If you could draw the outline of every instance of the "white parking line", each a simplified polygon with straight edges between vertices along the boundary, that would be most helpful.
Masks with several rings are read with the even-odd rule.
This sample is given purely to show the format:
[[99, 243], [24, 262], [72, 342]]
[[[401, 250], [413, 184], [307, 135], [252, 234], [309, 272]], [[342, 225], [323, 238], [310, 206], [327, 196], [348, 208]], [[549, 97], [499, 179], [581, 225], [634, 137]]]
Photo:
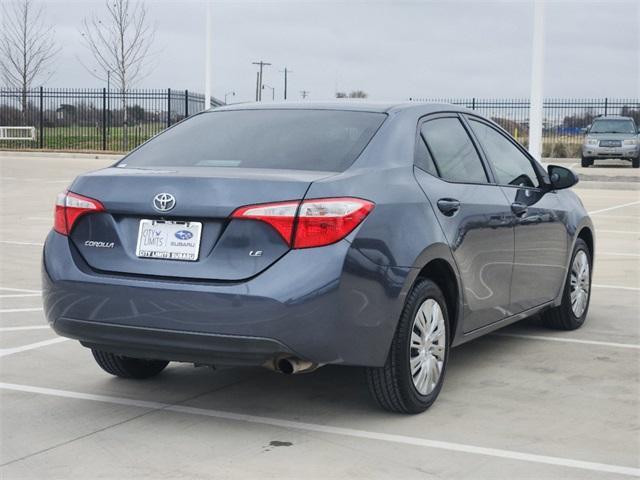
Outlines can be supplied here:
[[596, 284], [592, 284], [592, 287], [606, 289], [626, 290], [629, 291], [640, 291], [640, 287], [632, 287], [620, 286], [612, 285]]
[[609, 230], [596, 228], [596, 233], [600, 234], [602, 233], [623, 234], [639, 235], [640, 237], [640, 230], [636, 231], [630, 231], [632, 230], [627, 231], [617, 230]]
[[0, 332], [6, 332], [23, 331], [32, 330], [49, 329], [51, 328], [47, 325], [34, 325], [36, 326], [32, 326], [10, 327], [0, 327]]
[[63, 342], [70, 340], [71, 339], [60, 337], [56, 337], [56, 338], [22, 346], [13, 348], [4, 349], [0, 349], [0, 357], [4, 357], [10, 355], [47, 346]]
[[634, 257], [640, 257], [640, 254], [636, 253], [628, 253], [608, 252], [596, 252], [596, 255], [613, 256]]
[[39, 293], [23, 293], [21, 294], [0, 294], [0, 299], [3, 298], [14, 298], [33, 297], [39, 297], [43, 294]]
[[36, 312], [43, 311], [43, 307], [40, 307], [36, 308], [26, 308], [6, 309], [0, 309], [0, 313], [9, 313], [30, 312]]
[[495, 336], [527, 339], [536, 340], [542, 340], [560, 342], [582, 344], [601, 346], [620, 348], [635, 349], [640, 350], [640, 345], [636, 344], [620, 343], [585, 340], [570, 338], [546, 336], [542, 336], [523, 334], [499, 333], [494, 333]]
[[634, 201], [636, 202], [632, 202], [615, 206], [605, 208], [593, 211], [587, 212], [591, 215], [593, 215], [609, 211], [626, 207], [640, 204], [640, 201]]
[[41, 247], [45, 244], [42, 243], [34, 242], [28, 242], [10, 241], [6, 241], [2, 240], [1, 239], [0, 244], [18, 245], [27, 246], [37, 246]]
[[428, 439], [424, 438], [368, 431], [328, 425], [308, 423], [275, 418], [241, 414], [230, 412], [156, 402], [109, 396], [6, 383], [0, 383], [0, 389], [45, 395], [57, 397], [83, 400], [122, 405], [154, 410], [164, 410], [179, 413], [223, 419], [290, 429], [372, 440], [473, 454], [491, 457], [593, 471], [635, 476], [640, 476], [640, 468], [584, 461], [568, 458], [540, 455], [510, 450], [493, 448]]
[[29, 293], [41, 293], [41, 291], [40, 290], [28, 289], [16, 288], [4, 287], [0, 287], [0, 291], [22, 292]]

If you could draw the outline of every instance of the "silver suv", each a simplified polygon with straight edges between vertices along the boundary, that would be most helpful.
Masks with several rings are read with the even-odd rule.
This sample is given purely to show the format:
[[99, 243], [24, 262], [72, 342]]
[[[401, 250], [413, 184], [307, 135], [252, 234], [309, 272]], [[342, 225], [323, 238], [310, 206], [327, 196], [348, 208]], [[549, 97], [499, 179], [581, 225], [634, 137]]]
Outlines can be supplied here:
[[586, 130], [586, 135], [582, 147], [582, 167], [588, 167], [593, 165], [595, 159], [622, 159], [631, 161], [633, 168], [640, 168], [640, 135], [633, 118], [621, 116], [602, 116], [596, 118]]

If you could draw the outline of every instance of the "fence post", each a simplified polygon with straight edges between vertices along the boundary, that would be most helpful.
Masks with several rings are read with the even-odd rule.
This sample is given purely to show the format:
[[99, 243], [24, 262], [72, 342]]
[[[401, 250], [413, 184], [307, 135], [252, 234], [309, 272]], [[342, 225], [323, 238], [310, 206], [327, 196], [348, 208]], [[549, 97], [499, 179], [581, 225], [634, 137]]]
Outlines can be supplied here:
[[43, 118], [43, 88], [44, 87], [40, 86], [39, 93], [39, 146], [42, 150], [44, 147], [44, 136], [43, 123], [44, 125]]
[[167, 127], [171, 127], [171, 90], [170, 87], [167, 91]]
[[189, 116], [189, 103], [188, 90], [186, 89], [184, 94], [185, 98], [185, 118]]
[[472, 99], [472, 110], [475, 110], [476, 100], [474, 96]]
[[608, 98], [605, 98], [604, 111], [604, 112], [605, 117], [608, 113]]
[[106, 122], [107, 118], [106, 99], [106, 88], [103, 87], [102, 92], [102, 150], [107, 150], [107, 139], [106, 134], [107, 136]]

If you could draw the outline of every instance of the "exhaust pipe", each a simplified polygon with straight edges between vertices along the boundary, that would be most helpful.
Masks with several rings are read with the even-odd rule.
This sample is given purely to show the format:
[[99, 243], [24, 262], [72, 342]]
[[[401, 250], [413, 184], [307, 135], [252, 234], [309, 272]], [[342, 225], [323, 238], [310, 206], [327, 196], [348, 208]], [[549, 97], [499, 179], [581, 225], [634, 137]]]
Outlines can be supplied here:
[[294, 357], [281, 357], [274, 360], [272, 365], [269, 365], [276, 371], [288, 375], [311, 372], [317, 369], [321, 366], [312, 362]]

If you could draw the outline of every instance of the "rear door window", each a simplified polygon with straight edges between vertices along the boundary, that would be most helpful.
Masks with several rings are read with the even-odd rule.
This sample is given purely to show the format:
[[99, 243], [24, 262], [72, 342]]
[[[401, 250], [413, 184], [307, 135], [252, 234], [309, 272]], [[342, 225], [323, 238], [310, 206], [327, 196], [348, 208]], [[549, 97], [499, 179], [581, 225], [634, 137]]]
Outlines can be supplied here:
[[488, 183], [488, 178], [481, 160], [467, 132], [458, 118], [448, 117], [430, 120], [424, 123], [421, 128], [421, 135], [426, 142], [440, 177], [447, 181], [465, 183]]
[[208, 112], [190, 118], [161, 134], [133, 152], [121, 162], [120, 166], [137, 168], [165, 166], [186, 167], [224, 167], [311, 170], [334, 172], [341, 172], [350, 166], [360, 154], [386, 118], [385, 113], [353, 111], [285, 109], [257, 109], [251, 110]]

